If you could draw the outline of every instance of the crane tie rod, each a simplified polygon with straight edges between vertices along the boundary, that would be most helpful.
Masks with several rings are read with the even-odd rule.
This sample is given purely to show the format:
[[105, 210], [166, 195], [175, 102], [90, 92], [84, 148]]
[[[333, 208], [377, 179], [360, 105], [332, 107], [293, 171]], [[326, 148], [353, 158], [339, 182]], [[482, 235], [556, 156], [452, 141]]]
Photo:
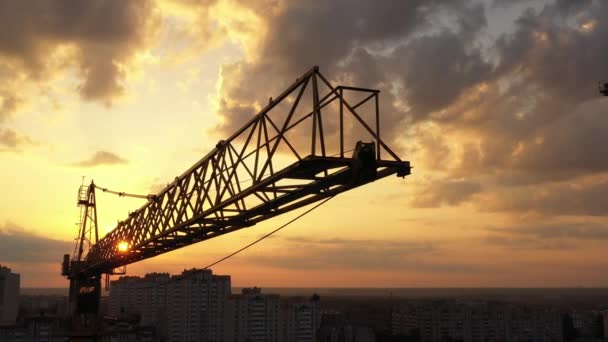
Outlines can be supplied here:
[[218, 264], [234, 256], [247, 249], [269, 237], [301, 218], [319, 207], [327, 202], [336, 195], [332, 195], [294, 218], [272, 231], [266, 234], [254, 241], [250, 243], [228, 255], [204, 267], [204, 269], [209, 269], [209, 268]]
[[95, 184], [95, 188], [100, 190], [103, 192], [112, 194], [116, 195], [120, 197], [128, 197], [146, 199], [150, 200], [154, 200], [158, 197], [157, 196], [153, 194], [145, 195], [134, 194], [123, 192], [116, 191], [101, 187]]

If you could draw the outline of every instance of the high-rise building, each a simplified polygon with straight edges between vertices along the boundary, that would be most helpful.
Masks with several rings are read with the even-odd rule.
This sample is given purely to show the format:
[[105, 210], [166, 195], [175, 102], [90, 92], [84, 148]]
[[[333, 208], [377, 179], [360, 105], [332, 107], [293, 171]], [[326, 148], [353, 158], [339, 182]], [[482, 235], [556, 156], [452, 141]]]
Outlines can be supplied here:
[[181, 275], [173, 276], [166, 274], [148, 274], [143, 277], [123, 277], [111, 283], [108, 305], [108, 312], [111, 317], [137, 321], [139, 328], [145, 327], [152, 328], [156, 335], [170, 341], [283, 342], [316, 342], [320, 323], [320, 298], [316, 295], [309, 298], [299, 297], [282, 300], [278, 294], [263, 294], [260, 288], [244, 288], [241, 294], [231, 295], [231, 283], [230, 276], [213, 275], [211, 270], [201, 270], [193, 269], [184, 271]]
[[19, 302], [20, 274], [12, 273], [10, 268], [0, 266], [0, 326], [8, 326], [15, 325], [18, 311]]
[[316, 294], [309, 298], [291, 298], [285, 301], [282, 310], [284, 330], [284, 337], [283, 341], [290, 342], [312, 342], [317, 341], [317, 334], [321, 324], [320, 301], [320, 297]]
[[181, 275], [171, 277], [167, 287], [167, 322], [168, 340], [177, 342], [210, 341], [223, 341], [225, 306], [231, 291], [230, 276], [223, 276], [213, 275], [211, 271], [206, 269], [202, 270], [193, 269], [184, 271]]
[[263, 294], [260, 288], [247, 288], [242, 290], [241, 294], [231, 296], [228, 302], [225, 319], [226, 323], [225, 341], [234, 342], [256, 342], [260, 341], [271, 342], [317, 342], [317, 334], [321, 323], [320, 310], [320, 298], [316, 294], [310, 298], [299, 297], [282, 300], [278, 294]]
[[109, 314], [114, 317], [139, 316], [139, 327], [153, 327], [157, 335], [165, 337], [170, 341], [222, 341], [224, 329], [223, 318], [226, 301], [230, 293], [230, 276], [213, 276], [210, 270], [193, 270], [185, 270], [181, 275], [171, 277], [168, 273], [157, 273], [147, 274], [143, 277], [123, 277], [111, 283], [109, 299]]
[[343, 313], [336, 311], [327, 311], [322, 313], [321, 326], [317, 334], [317, 341], [330, 342], [375, 342], [376, 338], [375, 333], [372, 328], [364, 326], [351, 324]]
[[424, 301], [405, 304], [393, 309], [392, 316], [392, 331], [394, 335], [403, 335], [429, 342], [451, 340], [456, 340], [468, 342], [497, 341], [562, 341], [562, 318], [558, 311], [539, 308], [531, 308], [495, 303], [482, 302], [478, 303], [472, 302], [465, 303], [450, 301]]
[[225, 328], [225, 341], [230, 342], [242, 342], [246, 341], [257, 342], [275, 342], [282, 341], [281, 336], [280, 321], [280, 296], [275, 294], [262, 294], [260, 288], [247, 288], [242, 290], [242, 293], [230, 296], [227, 305], [225, 316], [226, 327]]
[[140, 317], [140, 326], [154, 326], [159, 330], [163, 330], [163, 326], [158, 325], [165, 321], [167, 286], [171, 276], [167, 273], [152, 273], [146, 274], [143, 278], [137, 277], [123, 277], [111, 283], [109, 299], [109, 312], [110, 316], [117, 317], [124, 315], [136, 315]]
[[608, 310], [606, 310], [602, 312], [602, 321], [604, 337], [606, 339], [608, 339]]

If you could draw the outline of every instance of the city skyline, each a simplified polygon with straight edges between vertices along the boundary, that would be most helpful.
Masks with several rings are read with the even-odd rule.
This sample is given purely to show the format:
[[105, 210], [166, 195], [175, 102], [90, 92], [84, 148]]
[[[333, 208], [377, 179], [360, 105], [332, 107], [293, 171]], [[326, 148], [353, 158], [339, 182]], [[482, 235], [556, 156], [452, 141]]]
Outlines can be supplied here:
[[[123, 339], [141, 341], [180, 341], [201, 339], [223, 341], [292, 341], [303, 342], [326, 341], [440, 341], [453, 340], [467, 342], [491, 340], [520, 341], [584, 341], [594, 338], [599, 341], [608, 337], [608, 289], [460, 289], [401, 291], [389, 296], [370, 291], [366, 294], [343, 290], [320, 293], [304, 289], [290, 293], [256, 287], [230, 289], [231, 275], [218, 275], [207, 269], [188, 269], [178, 274], [154, 273], [143, 276], [123, 276], [111, 283], [109, 295], [101, 299], [99, 336], [104, 340]], [[35, 341], [58, 341], [72, 335], [64, 318], [70, 313], [66, 295], [52, 292], [19, 292], [18, 287], [3, 287], [0, 273], [0, 296], [19, 299], [17, 324], [0, 324], [0, 338], [18, 341], [28, 337]], [[7, 308], [0, 305], [0, 317]]]
[[[386, 1], [374, 6], [365, 1], [306, 2], [213, 0], [199, 3], [176, 0], [136, 1], [69, 2], [27, 1], [0, 3], [0, 124], [0, 175], [4, 181], [0, 205], [0, 262], [21, 275], [21, 287], [68, 287], [68, 283], [60, 274], [61, 255], [73, 252], [78, 218], [76, 195], [83, 176], [104, 187], [139, 194], [156, 193], [207, 153], [310, 67], [317, 64], [331, 81], [381, 90], [382, 130], [398, 154], [413, 163], [413, 174], [405, 178], [389, 177], [342, 194], [273, 237], [214, 268], [218, 274], [231, 274], [234, 286], [303, 287], [608, 287], [606, 268], [608, 162], [601, 148], [607, 145], [608, 98], [599, 96], [596, 82], [608, 77], [608, 3], [600, 1], [531, 0], [514, 2], [498, 0], [426, 1]], [[276, 228], [303, 212], [306, 207], [247, 228], [127, 266], [128, 275], [162, 272], [174, 273], [211, 263]], [[139, 199], [119, 198], [99, 193], [97, 198], [102, 236], [145, 202]]]

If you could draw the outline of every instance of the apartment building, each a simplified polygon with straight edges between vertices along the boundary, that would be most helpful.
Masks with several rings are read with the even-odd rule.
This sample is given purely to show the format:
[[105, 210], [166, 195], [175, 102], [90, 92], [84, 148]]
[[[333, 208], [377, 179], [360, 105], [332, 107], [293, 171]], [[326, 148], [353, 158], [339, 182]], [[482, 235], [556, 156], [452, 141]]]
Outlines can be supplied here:
[[231, 292], [231, 285], [230, 276], [223, 276], [213, 275], [211, 270], [190, 269], [185, 271], [180, 275], [171, 277], [167, 287], [167, 326], [168, 340], [177, 342], [212, 341], [216, 342], [223, 341], [225, 307]]
[[9, 268], [0, 265], [0, 326], [11, 326], [16, 324], [16, 320], [19, 306], [20, 275], [12, 272]]

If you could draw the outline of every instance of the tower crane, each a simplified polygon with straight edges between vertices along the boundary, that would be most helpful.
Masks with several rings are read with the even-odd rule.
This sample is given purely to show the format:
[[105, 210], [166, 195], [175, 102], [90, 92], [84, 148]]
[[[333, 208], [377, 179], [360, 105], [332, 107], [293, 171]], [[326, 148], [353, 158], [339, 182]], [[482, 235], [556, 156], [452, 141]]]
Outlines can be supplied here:
[[[157, 194], [143, 196], [113, 191], [99, 187], [93, 182], [80, 188], [78, 198], [81, 214], [77, 243], [72, 255], [63, 255], [62, 274], [70, 280], [69, 315], [83, 321], [96, 316], [99, 306], [102, 275], [115, 274], [121, 267], [238, 230], [254, 226], [258, 223], [391, 175], [405, 177], [411, 173], [410, 163], [399, 158], [381, 137], [379, 90], [348, 86], [333, 86], [317, 67], [313, 67], [263, 108], [227, 139], [219, 141], [211, 151]], [[144, 198], [146, 203], [131, 213], [111, 231], [100, 239], [97, 227], [96, 189], [122, 196]]]

